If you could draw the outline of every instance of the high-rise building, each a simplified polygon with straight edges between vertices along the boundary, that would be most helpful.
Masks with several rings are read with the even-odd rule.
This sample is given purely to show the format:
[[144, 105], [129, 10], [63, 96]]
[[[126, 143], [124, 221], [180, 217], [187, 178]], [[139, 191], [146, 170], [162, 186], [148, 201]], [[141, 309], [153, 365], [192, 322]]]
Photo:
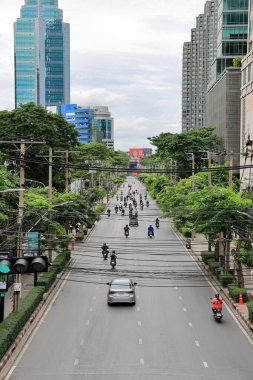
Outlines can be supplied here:
[[[111, 116], [111, 114], [109, 111], [108, 107], [104, 106], [88, 106], [84, 108], [92, 109], [94, 112], [94, 119], [96, 120], [97, 124], [97, 132], [98, 140], [105, 144], [108, 148], [114, 149], [114, 120]], [[95, 139], [94, 137], [93, 140]]]
[[217, 56], [212, 65], [212, 73], [211, 86], [220, 75], [221, 75], [225, 68], [233, 66], [233, 59], [237, 57], [242, 57], [246, 55], [247, 51], [248, 23], [248, 0], [218, 0], [218, 18], [217, 41]]
[[70, 37], [69, 24], [63, 22], [63, 14], [62, 10], [58, 9], [58, 0], [25, 0], [25, 4], [21, 8], [20, 16], [14, 24], [15, 56], [15, 106], [18, 107], [20, 103], [34, 102], [43, 106], [58, 106], [62, 104], [66, 104], [70, 102]]
[[182, 131], [186, 131], [203, 127], [205, 124], [205, 99], [207, 86], [211, 76], [211, 65], [216, 55], [216, 43], [217, 21], [217, 0], [212, 0], [205, 2], [204, 13], [199, 15], [196, 20], [196, 27], [191, 30], [191, 42], [184, 42], [183, 53], [183, 64], [182, 87]]
[[241, 162], [240, 160], [241, 170], [240, 176], [242, 183], [242, 189], [248, 189], [252, 190], [253, 186], [253, 170], [252, 166], [253, 156], [253, 0], [249, 0], [249, 27], [248, 50], [246, 57], [242, 61], [242, 69], [241, 92], [241, 144], [240, 146], [242, 155], [241, 156]]

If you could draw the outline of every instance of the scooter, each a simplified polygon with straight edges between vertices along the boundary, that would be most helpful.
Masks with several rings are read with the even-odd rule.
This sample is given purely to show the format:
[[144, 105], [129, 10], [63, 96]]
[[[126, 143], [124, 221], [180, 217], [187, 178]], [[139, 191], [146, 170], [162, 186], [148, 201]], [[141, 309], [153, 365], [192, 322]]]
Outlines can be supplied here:
[[222, 310], [220, 309], [214, 309], [213, 314], [214, 319], [218, 322], [221, 322], [221, 320], [223, 317]]
[[102, 254], [105, 261], [108, 257], [108, 251], [109, 250], [106, 249], [102, 250]]
[[107, 212], [108, 217], [110, 217], [110, 213], [111, 213], [109, 209]]
[[154, 232], [153, 234], [150, 230], [150, 232], [148, 232], [148, 236], [149, 238], [153, 238], [154, 236]]
[[125, 237], [127, 238], [129, 235], [129, 230], [125, 230]]
[[158, 230], [159, 226], [159, 221], [156, 221], [156, 227]]

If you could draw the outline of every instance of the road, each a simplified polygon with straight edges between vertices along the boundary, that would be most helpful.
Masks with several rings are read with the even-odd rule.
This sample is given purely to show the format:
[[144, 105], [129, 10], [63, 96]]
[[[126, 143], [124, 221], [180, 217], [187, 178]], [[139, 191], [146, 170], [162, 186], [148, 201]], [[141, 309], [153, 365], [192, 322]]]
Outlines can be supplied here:
[[[113, 199], [111, 204], [112, 212], [110, 219], [104, 214], [88, 241], [78, 245], [75, 251], [75, 266], [62, 285], [61, 291], [44, 317], [26, 348], [13, 367], [6, 380], [129, 380], [192, 380], [253, 380], [253, 344], [243, 332], [229, 311], [225, 307], [223, 323], [219, 324], [213, 320], [210, 307], [210, 298], [215, 293], [172, 229], [168, 221], [162, 219], [159, 230], [156, 230], [154, 239], [149, 239], [146, 235], [148, 224], [153, 223], [159, 212], [155, 202], [150, 198], [150, 207], [139, 212], [139, 227], [131, 227], [129, 239], [123, 236], [123, 227], [128, 221], [128, 217], [116, 215], [113, 208], [117, 200]], [[139, 283], [136, 290], [137, 301], [135, 306], [108, 306], [106, 301], [107, 281], [118, 276], [128, 276]], [[102, 257], [100, 247], [105, 241], [111, 249], [115, 249], [118, 255], [117, 267], [114, 272], [109, 265], [109, 261], [104, 261]], [[134, 185], [144, 193], [144, 189], [137, 181]], [[126, 185], [122, 190], [127, 191]]]

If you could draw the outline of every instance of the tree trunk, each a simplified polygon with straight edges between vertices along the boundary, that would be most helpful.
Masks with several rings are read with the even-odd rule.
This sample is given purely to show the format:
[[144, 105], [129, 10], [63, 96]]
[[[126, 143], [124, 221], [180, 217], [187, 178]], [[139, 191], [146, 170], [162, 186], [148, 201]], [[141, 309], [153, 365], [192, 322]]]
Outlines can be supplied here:
[[238, 286], [243, 288], [244, 286], [244, 279], [242, 265], [240, 258], [240, 252], [241, 244], [241, 240], [239, 239], [237, 243], [236, 250], [236, 251], [233, 257], [234, 257], [235, 263], [235, 267], [237, 275], [237, 282]]

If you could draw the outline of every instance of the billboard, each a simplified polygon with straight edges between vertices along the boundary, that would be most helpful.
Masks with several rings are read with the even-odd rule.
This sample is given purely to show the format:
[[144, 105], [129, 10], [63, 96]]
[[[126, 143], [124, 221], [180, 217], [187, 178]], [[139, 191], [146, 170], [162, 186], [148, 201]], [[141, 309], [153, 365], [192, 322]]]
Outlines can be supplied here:
[[129, 150], [129, 154], [130, 158], [133, 158], [140, 159], [144, 157], [143, 150], [143, 148], [130, 148]]

